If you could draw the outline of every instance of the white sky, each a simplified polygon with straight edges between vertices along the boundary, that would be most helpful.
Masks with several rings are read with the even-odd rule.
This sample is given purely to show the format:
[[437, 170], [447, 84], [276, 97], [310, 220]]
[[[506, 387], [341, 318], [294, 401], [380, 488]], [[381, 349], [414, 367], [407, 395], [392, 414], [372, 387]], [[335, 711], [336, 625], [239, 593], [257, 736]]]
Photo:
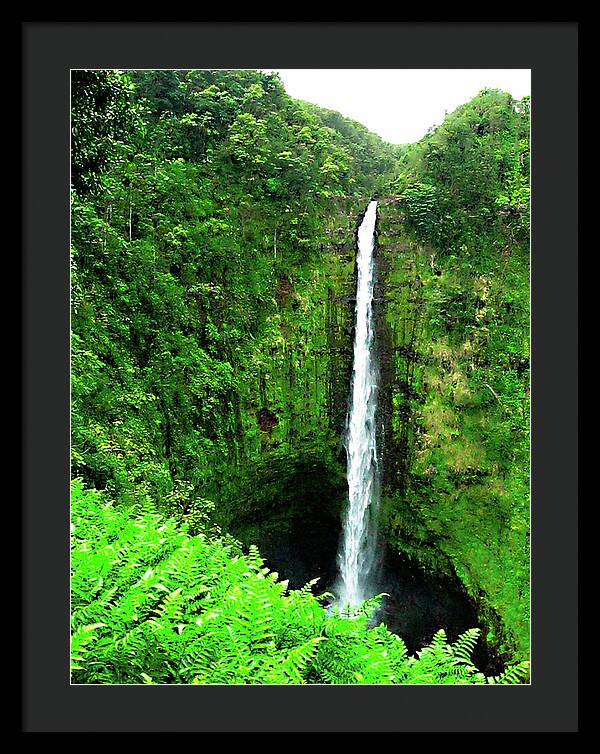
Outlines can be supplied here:
[[468, 101], [483, 88], [500, 88], [518, 99], [530, 93], [530, 69], [287, 69], [278, 71], [289, 95], [337, 111], [361, 123], [387, 141], [398, 144], [415, 142], [424, 136], [429, 128], [442, 122], [446, 114]]

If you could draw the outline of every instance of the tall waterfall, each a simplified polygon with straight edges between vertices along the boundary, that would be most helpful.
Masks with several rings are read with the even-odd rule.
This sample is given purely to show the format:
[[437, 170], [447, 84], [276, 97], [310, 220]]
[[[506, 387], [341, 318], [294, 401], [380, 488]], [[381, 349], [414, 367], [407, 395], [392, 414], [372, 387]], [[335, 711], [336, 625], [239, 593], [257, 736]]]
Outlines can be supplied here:
[[373, 303], [374, 277], [374, 262], [373, 257], [377, 202], [371, 200], [358, 231], [356, 317], [351, 398], [346, 435], [347, 473], [349, 503], [344, 523], [342, 544], [339, 556], [340, 579], [338, 593], [340, 605], [353, 607], [369, 597], [370, 580], [376, 560], [376, 516], [378, 505], [378, 474], [376, 444], [376, 414], [378, 373], [374, 354]]

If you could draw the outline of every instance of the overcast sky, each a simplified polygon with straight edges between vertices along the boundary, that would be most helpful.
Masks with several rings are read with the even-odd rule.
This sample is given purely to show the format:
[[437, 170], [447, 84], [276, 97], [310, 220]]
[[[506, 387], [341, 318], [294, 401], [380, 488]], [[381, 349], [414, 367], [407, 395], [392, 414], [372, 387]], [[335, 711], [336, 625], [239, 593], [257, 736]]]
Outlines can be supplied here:
[[422, 138], [430, 127], [442, 123], [444, 115], [469, 100], [484, 88], [500, 88], [518, 99], [530, 93], [530, 69], [326, 69], [288, 69], [278, 71], [289, 95], [337, 111], [359, 122], [389, 142], [398, 144], [414, 142]]

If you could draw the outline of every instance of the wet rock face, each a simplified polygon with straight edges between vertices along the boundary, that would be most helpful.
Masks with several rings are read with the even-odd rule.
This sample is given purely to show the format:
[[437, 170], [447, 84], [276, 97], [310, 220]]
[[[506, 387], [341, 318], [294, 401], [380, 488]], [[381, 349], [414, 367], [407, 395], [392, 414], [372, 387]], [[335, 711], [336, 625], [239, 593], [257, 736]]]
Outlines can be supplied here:
[[465, 595], [461, 593], [459, 586], [444, 578], [428, 575], [405, 559], [391, 551], [386, 554], [385, 566], [381, 578], [381, 589], [389, 595], [384, 600], [380, 617], [391, 630], [403, 637], [410, 652], [415, 651], [431, 640], [434, 633], [442, 627], [446, 630], [449, 640], [455, 640], [461, 632], [477, 625], [477, 618], [474, 607], [470, 603]]
[[381, 576], [381, 590], [389, 595], [384, 598], [378, 620], [384, 622], [390, 630], [402, 637], [411, 655], [429, 642], [437, 631], [443, 627], [450, 642], [456, 641], [459, 635], [468, 629], [478, 627], [481, 633], [473, 658], [477, 667], [488, 674], [499, 674], [504, 668], [504, 662], [485, 641], [486, 629], [478, 618], [476, 606], [466, 593], [458, 580], [435, 574], [428, 574], [402, 556], [390, 551], [386, 555]]
[[260, 430], [264, 432], [270, 432], [277, 425], [278, 421], [276, 414], [272, 411], [266, 408], [261, 408], [257, 413], [257, 420]]
[[337, 569], [336, 557], [341, 525], [341, 513], [347, 492], [343, 465], [339, 460], [324, 456], [318, 451], [286, 455], [274, 455], [250, 470], [245, 478], [227, 529], [245, 545], [256, 544], [268, 567], [278, 573], [281, 579], [287, 579], [291, 588], [300, 588], [307, 582], [317, 577], [321, 580], [316, 590], [324, 590], [324, 585], [333, 581]]
[[335, 580], [337, 569], [336, 555], [339, 536], [339, 522], [331, 516], [320, 515], [315, 511], [315, 517], [309, 520], [303, 516], [292, 520], [287, 527], [283, 527], [271, 537], [265, 538], [261, 547], [268, 566], [279, 573], [281, 579], [287, 579], [291, 589], [300, 588], [313, 579], [320, 579], [313, 591], [318, 593], [326, 590], [326, 586]]
[[293, 294], [293, 287], [289, 278], [286, 274], [282, 274], [279, 279], [275, 297], [279, 307], [285, 307]]

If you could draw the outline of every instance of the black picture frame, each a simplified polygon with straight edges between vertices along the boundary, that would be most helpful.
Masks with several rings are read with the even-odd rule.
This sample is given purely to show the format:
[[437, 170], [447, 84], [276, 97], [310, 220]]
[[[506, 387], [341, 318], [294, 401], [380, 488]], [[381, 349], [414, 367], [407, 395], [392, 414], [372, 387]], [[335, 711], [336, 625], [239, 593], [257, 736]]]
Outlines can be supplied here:
[[[577, 648], [577, 396], [578, 26], [576, 22], [292, 22], [22, 22], [23, 148], [23, 666], [22, 732], [574, 732], [578, 730]], [[70, 686], [68, 673], [69, 353], [69, 71], [73, 68], [531, 68], [532, 81], [532, 683], [521, 686], [374, 687]]]

